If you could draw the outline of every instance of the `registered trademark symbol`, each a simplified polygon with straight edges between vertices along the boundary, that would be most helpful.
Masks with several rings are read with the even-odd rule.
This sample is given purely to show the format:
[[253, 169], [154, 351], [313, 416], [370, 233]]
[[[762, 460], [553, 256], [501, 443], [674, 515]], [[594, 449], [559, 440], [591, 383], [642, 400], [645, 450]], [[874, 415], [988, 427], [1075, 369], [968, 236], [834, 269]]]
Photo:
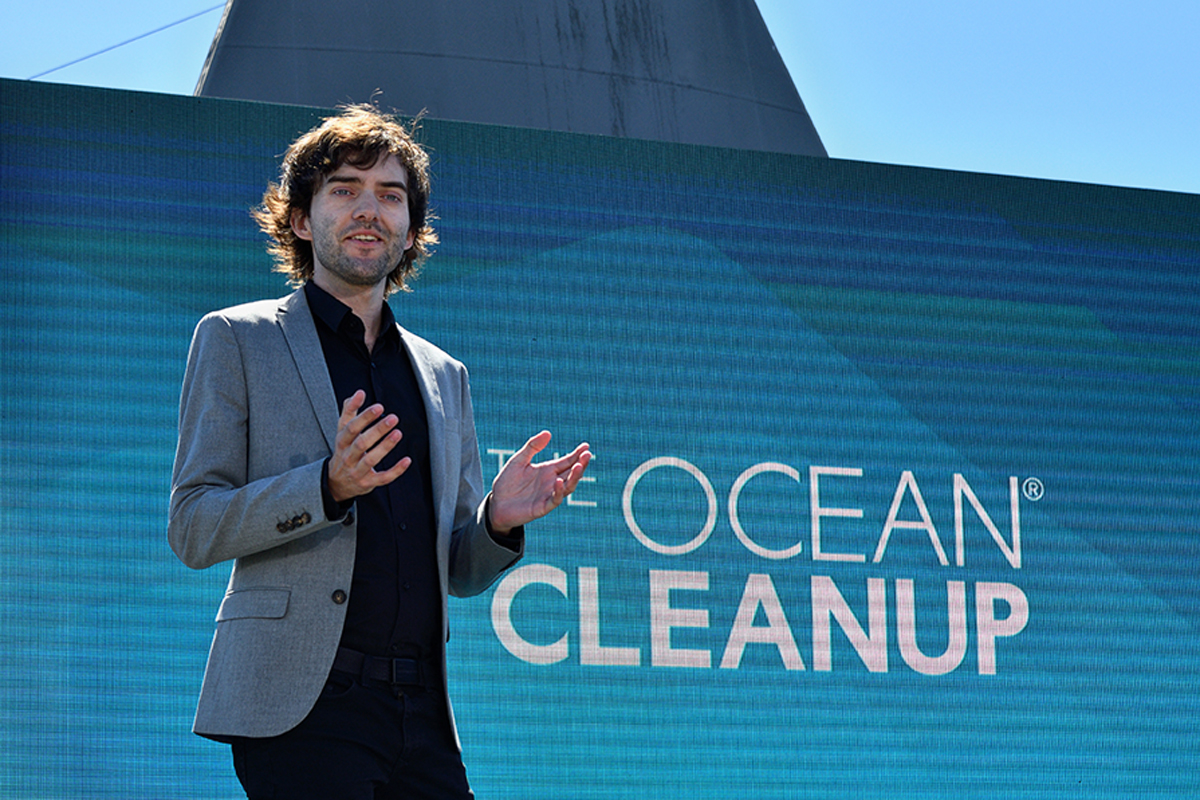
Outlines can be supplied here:
[[1023, 494], [1028, 500], [1036, 502], [1040, 500], [1044, 496], [1045, 488], [1041, 480], [1035, 477], [1029, 477], [1023, 482], [1022, 487]]

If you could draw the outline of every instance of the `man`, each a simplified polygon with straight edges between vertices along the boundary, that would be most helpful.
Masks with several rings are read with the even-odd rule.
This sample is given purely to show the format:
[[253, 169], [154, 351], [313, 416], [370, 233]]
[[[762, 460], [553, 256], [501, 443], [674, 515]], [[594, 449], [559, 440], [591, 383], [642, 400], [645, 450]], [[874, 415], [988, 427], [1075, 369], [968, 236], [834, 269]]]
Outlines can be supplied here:
[[200, 735], [231, 743], [235, 768], [249, 798], [470, 798], [446, 691], [447, 596], [480, 594], [523, 554], [523, 525], [549, 512], [574, 490], [591, 457], [586, 443], [564, 457], [536, 464], [532, 460], [549, 442], [549, 432], [536, 434], [507, 462], [485, 497], [466, 371], [459, 362], [396, 324], [385, 297], [401, 289], [437, 238], [428, 222], [428, 157], [403, 126], [366, 106], [353, 106], [299, 138], [285, 155], [280, 184], [270, 186], [255, 217], [272, 239], [278, 266], [301, 288], [281, 300], [252, 303], [209, 314], [196, 327], [183, 384], [167, 536], [181, 561], [196, 570], [234, 558], [229, 587], [221, 606], [193, 728]]

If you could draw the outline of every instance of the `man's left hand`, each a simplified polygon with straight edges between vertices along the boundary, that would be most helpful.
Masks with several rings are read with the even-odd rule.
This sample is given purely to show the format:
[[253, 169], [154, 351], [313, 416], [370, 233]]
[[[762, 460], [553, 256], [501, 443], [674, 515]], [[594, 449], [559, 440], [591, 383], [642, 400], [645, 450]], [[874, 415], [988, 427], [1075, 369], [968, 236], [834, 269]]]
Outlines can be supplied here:
[[581, 443], [569, 454], [552, 460], [535, 464], [532, 459], [549, 444], [551, 437], [550, 431], [542, 431], [528, 440], [503, 466], [493, 483], [490, 507], [490, 520], [493, 531], [503, 534], [549, 513], [574, 491], [591, 458], [588, 443]]

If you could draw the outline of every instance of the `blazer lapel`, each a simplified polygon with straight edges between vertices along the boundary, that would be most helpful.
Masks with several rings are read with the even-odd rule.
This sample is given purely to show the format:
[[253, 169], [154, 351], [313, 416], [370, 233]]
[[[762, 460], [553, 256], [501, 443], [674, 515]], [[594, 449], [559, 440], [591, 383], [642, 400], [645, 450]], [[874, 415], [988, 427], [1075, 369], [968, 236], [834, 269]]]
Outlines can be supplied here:
[[308, 398], [331, 452], [335, 450], [339, 411], [321, 345], [304, 292], [302, 288], [282, 300], [277, 313], [277, 319], [307, 393]]
[[440, 533], [443, 519], [453, 519], [453, 508], [448, 516], [440, 506], [442, 499], [456, 496], [457, 487], [450, 487], [455, 490], [447, 494], [446, 479], [447, 474], [445, 412], [436, 374], [430, 362], [416, 349], [412, 347], [409, 336], [402, 326], [397, 325], [417, 378], [425, 405], [430, 443], [430, 460], [435, 516]]

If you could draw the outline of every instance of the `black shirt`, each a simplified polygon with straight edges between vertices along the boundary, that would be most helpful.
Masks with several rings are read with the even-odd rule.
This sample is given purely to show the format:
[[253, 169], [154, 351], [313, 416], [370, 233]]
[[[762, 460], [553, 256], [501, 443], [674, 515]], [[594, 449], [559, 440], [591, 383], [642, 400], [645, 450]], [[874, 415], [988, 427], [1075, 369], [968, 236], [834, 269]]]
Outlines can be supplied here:
[[345, 400], [361, 388], [367, 395], [362, 409], [379, 402], [385, 414], [397, 414], [403, 438], [376, 469], [385, 470], [407, 455], [413, 464], [395, 481], [353, 501], [358, 520], [356, 558], [341, 645], [369, 655], [420, 658], [440, 669], [442, 644], [441, 591], [438, 580], [428, 423], [419, 384], [390, 307], [384, 302], [380, 334], [371, 353], [366, 350], [364, 325], [351, 309], [310, 281], [304, 286], [340, 411]]

